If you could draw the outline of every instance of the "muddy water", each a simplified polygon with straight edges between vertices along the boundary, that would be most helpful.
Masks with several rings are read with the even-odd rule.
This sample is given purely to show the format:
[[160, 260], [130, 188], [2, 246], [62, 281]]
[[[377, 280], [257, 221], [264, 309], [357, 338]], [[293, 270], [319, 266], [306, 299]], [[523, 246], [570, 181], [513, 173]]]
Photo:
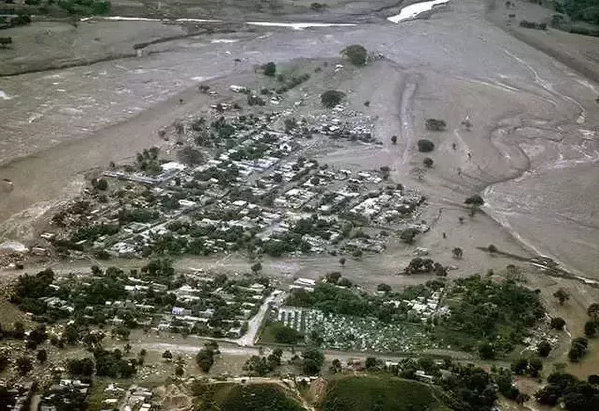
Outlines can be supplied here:
[[[497, 92], [513, 96], [532, 96], [545, 102], [544, 113], [529, 115], [525, 104], [518, 117], [544, 120], [538, 126], [531, 121], [527, 130], [507, 133], [498, 146], [488, 147], [504, 156], [522, 152], [530, 161], [529, 170], [517, 179], [495, 184], [486, 191], [492, 213], [525, 241], [542, 253], [549, 254], [589, 275], [599, 276], [597, 245], [599, 241], [596, 214], [599, 210], [598, 191], [596, 118], [599, 106], [594, 102], [595, 94], [581, 79], [546, 56], [512, 38], [483, 19], [483, 4], [473, 0], [464, 0], [453, 5], [451, 11], [424, 21], [411, 21], [396, 25], [385, 21], [351, 27], [325, 27], [300, 31], [260, 27], [258, 32], [245, 35], [236, 42], [223, 42], [226, 36], [195, 38], [174, 41], [165, 46], [159, 54], [54, 71], [0, 79], [0, 117], [3, 122], [0, 138], [0, 178], [14, 181], [14, 190], [0, 193], [0, 221], [14, 214], [60, 197], [81, 172], [131, 155], [145, 146], [157, 143], [156, 130], [185, 112], [169, 97], [189, 88], [185, 99], [200, 105], [195, 86], [204, 79], [250, 70], [266, 61], [284, 61], [298, 57], [334, 57], [348, 44], [360, 43], [370, 50], [381, 52], [408, 73], [424, 79], [430, 74], [496, 85]], [[475, 108], [469, 114], [478, 121], [492, 125], [513, 110], [513, 106], [491, 104], [483, 114]], [[494, 176], [514, 177], [508, 160], [496, 163]], [[462, 116], [466, 113], [451, 113], [451, 102], [446, 112], [426, 113], [437, 116]], [[499, 179], [480, 176], [480, 189]], [[486, 140], [466, 142], [479, 146], [484, 154]], [[14, 159], [33, 153], [37, 155], [19, 160]], [[441, 88], [436, 92], [442, 96], [446, 91]], [[106, 127], [125, 120], [121, 125]]]

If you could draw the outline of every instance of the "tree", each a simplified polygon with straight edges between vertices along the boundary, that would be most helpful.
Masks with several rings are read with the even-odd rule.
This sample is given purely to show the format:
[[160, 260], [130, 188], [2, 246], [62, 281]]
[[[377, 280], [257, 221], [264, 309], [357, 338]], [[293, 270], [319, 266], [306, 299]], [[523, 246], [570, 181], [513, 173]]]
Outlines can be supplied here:
[[387, 284], [382, 283], [377, 286], [377, 291], [387, 293], [392, 291], [392, 287]]
[[202, 164], [204, 160], [203, 154], [198, 150], [190, 146], [186, 146], [181, 150], [177, 152], [177, 158], [183, 163], [189, 166], [192, 166]]
[[550, 324], [551, 327], [557, 330], [563, 330], [566, 323], [564, 319], [560, 317], [555, 317], [551, 319]]
[[425, 139], [421, 139], [417, 141], [418, 150], [421, 152], [429, 152], [433, 151], [435, 146], [433, 142], [429, 140]]
[[593, 303], [588, 307], [587, 312], [587, 314], [595, 321], [597, 321], [599, 317], [599, 303]]
[[528, 372], [531, 377], [536, 378], [540, 373], [543, 368], [543, 364], [541, 360], [538, 358], [531, 358], [529, 361], [529, 365]]
[[553, 295], [554, 297], [558, 299], [560, 305], [563, 305], [565, 301], [567, 301], [569, 298], [570, 297], [568, 293], [563, 288], [559, 288]]
[[584, 330], [585, 336], [591, 338], [595, 336], [597, 332], [597, 323], [593, 321], [587, 321], [584, 326]]
[[466, 199], [464, 203], [468, 205], [482, 206], [485, 202], [483, 198], [480, 195], [476, 194], [467, 198]]
[[90, 358], [85, 358], [81, 359], [72, 359], [67, 362], [67, 369], [69, 373], [73, 376], [80, 376], [89, 377], [93, 374], [94, 370], [94, 361]]
[[179, 377], [183, 376], [184, 372], [184, 368], [180, 365], [178, 365], [175, 369], [175, 375]]
[[47, 351], [43, 349], [42, 349], [37, 352], [36, 358], [40, 364], [44, 364], [47, 359], [48, 355], [47, 356]]
[[416, 236], [419, 232], [417, 229], [413, 228], [407, 228], [401, 232], [400, 237], [401, 240], [408, 244], [412, 244], [413, 243]]
[[310, 349], [305, 351], [302, 355], [303, 359], [302, 366], [303, 372], [309, 375], [315, 375], [319, 373], [323, 363], [324, 363], [324, 357], [323, 353], [315, 349]]
[[251, 269], [253, 273], [257, 273], [262, 270], [262, 266], [260, 262], [257, 262], [251, 266]]
[[444, 131], [446, 128], [446, 121], [442, 120], [430, 118], [425, 121], [425, 126], [427, 130], [432, 131]]
[[365, 48], [360, 45], [355, 44], [349, 46], [342, 50], [341, 54], [347, 58], [353, 65], [358, 66], [363, 66], [366, 64], [367, 56], [367, 52]]
[[548, 341], [544, 340], [538, 344], [537, 348], [537, 352], [539, 356], [547, 358], [550, 352], [551, 352], [552, 348], [551, 344]]
[[377, 359], [374, 357], [367, 357], [365, 361], [365, 366], [367, 370], [371, 370], [377, 367]]
[[208, 373], [214, 363], [214, 355], [215, 353], [211, 347], [207, 346], [204, 349], [200, 350], [196, 356], [196, 361], [199, 367], [203, 372]]
[[485, 343], [480, 344], [478, 349], [481, 359], [487, 360], [491, 360], [495, 358], [495, 349], [493, 345], [487, 342], [483, 342]]
[[433, 159], [429, 157], [425, 157], [423, 160], [423, 165], [427, 168], [432, 168], [434, 163]]
[[271, 329], [276, 342], [283, 344], [295, 344], [304, 337], [296, 330], [292, 328], [279, 323], [272, 326]]
[[29, 373], [33, 367], [33, 364], [31, 358], [27, 356], [19, 356], [16, 361], [16, 365], [18, 370], [21, 375], [25, 375]]
[[397, 144], [398, 136], [396, 135], [393, 135], [391, 138], [392, 145], [393, 143], [394, 145]]
[[140, 358], [141, 357], [145, 357], [147, 354], [147, 353], [146, 349], [144, 349], [142, 348], [139, 353]]
[[463, 250], [459, 247], [455, 247], [452, 252], [453, 253], [453, 257], [457, 259], [462, 259], [463, 255]]
[[498, 250], [496, 246], [492, 244], [490, 244], [487, 248], [488, 252], [492, 253], [496, 253]]
[[276, 64], [273, 62], [268, 62], [262, 66], [263, 72], [264, 70], [264, 75], [271, 77], [275, 77], [276, 73]]
[[342, 276], [340, 272], [338, 272], [334, 271], [336, 272], [327, 273], [325, 277], [327, 283], [336, 284]]
[[124, 352], [127, 354], [129, 354], [132, 348], [132, 347], [128, 342], [124, 347]]
[[341, 287], [349, 288], [353, 286], [352, 282], [348, 279], [346, 278], [342, 278], [336, 283]]
[[360, 249], [355, 249], [352, 253], [352, 257], [356, 258], [357, 259], [361, 258], [363, 254], [363, 251]]
[[517, 375], [521, 375], [525, 374], [528, 368], [529, 364], [529, 363], [528, 359], [524, 358], [521, 357], [513, 362], [511, 366], [512, 371]]
[[345, 257], [341, 257], [339, 260], [339, 264], [343, 267], [344, 266], [346, 262], [346, 258]]
[[172, 353], [168, 350], [167, 350], [163, 352], [162, 357], [164, 359], [167, 361], [171, 361], [173, 357]]
[[324, 107], [328, 108], [332, 108], [338, 105], [345, 96], [345, 93], [339, 91], [333, 90], [328, 90], [321, 94], [321, 102]]
[[569, 350], [568, 354], [569, 360], [572, 362], [576, 362], [586, 354], [588, 346], [588, 340], [583, 337], [579, 337], [572, 340], [570, 352]]
[[108, 189], [108, 183], [106, 179], [102, 178], [101, 178], [96, 182], [95, 187], [97, 190], [104, 191]]

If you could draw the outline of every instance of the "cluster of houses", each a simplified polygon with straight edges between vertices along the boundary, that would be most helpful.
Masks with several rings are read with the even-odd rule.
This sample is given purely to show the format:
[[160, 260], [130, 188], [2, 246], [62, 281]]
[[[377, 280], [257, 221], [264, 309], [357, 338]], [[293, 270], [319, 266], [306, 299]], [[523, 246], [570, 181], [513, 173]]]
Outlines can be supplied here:
[[[253, 282], [249, 279], [228, 280], [224, 283], [216, 284], [212, 277], [196, 275], [185, 277], [186, 283], [172, 290], [160, 280], [150, 281], [131, 275], [121, 281], [125, 297], [118, 299], [109, 299], [101, 305], [89, 305], [83, 309], [83, 318], [92, 321], [101, 317], [114, 327], [127, 326], [132, 323], [157, 333], [165, 332], [193, 333], [218, 337], [240, 338], [245, 332], [248, 320], [256, 314], [264, 300], [270, 292], [270, 288], [261, 283]], [[51, 284], [53, 290], [58, 290], [62, 287], [71, 288], [102, 279], [103, 277], [80, 274], [75, 278], [62, 278], [55, 284]], [[67, 315], [73, 312], [70, 308], [74, 304], [51, 295], [39, 298], [50, 307], [67, 310]], [[78, 288], [79, 293], [66, 293], [78, 299], [87, 288]], [[164, 300], [171, 302], [165, 305]]]
[[419, 296], [410, 300], [391, 300], [385, 303], [392, 305], [397, 308], [401, 306], [407, 308], [408, 315], [411, 320], [419, 320], [422, 322], [426, 322], [431, 319], [437, 317], [446, 317], [450, 315], [450, 308], [441, 304], [441, 297], [443, 293], [443, 289], [432, 292], [429, 296]]
[[[100, 252], [119, 257], [138, 257], [154, 252], [173, 254], [185, 253], [200, 254], [229, 253], [245, 247], [243, 242], [256, 236], [264, 241], [275, 240], [293, 229], [299, 219], [315, 214], [335, 220], [336, 227], [323, 235], [303, 232], [302, 245], [293, 251], [318, 253], [345, 250], [340, 231], [348, 214], [362, 218], [370, 224], [384, 226], [391, 224], [404, 225], [415, 217], [415, 210], [422, 201], [421, 195], [387, 183], [388, 172], [372, 171], [332, 170], [327, 165], [299, 156], [305, 140], [293, 138], [294, 129], [276, 130], [281, 120], [281, 113], [257, 116], [221, 117], [211, 123], [191, 124], [192, 129], [207, 137], [197, 143], [210, 148], [200, 154], [200, 165], [174, 161], [160, 162], [154, 150], [152, 156], [138, 156], [138, 166], [113, 167], [102, 174], [108, 182], [108, 189], [99, 194], [90, 189], [84, 200], [92, 206], [70, 212], [69, 223], [56, 238], [44, 238], [48, 242], [64, 244], [64, 240], [72, 240], [69, 248], [71, 255], [80, 255], [86, 252]], [[340, 136], [372, 142], [371, 121], [357, 115], [352, 121], [345, 122], [337, 118], [314, 118], [321, 126], [314, 129], [314, 133]], [[348, 251], [383, 252], [385, 239], [360, 238], [345, 247]], [[148, 161], [159, 162], [159, 172], [150, 173], [140, 166]], [[116, 232], [103, 228], [115, 227]]]
[[35, 387], [35, 383], [29, 382], [13, 384], [3, 380], [0, 380], [0, 388], [6, 389], [5, 394], [2, 399], [3, 400], [0, 404], [0, 408], [13, 411], [29, 411], [31, 401]]
[[[67, 406], [75, 407], [79, 406], [83, 409], [86, 397], [88, 396], [91, 384], [83, 382], [77, 379], [61, 379], [58, 383], [54, 384], [47, 388], [42, 397], [39, 404], [39, 411], [56, 411], [63, 409]], [[111, 410], [115, 408], [114, 407], [107, 409]]]

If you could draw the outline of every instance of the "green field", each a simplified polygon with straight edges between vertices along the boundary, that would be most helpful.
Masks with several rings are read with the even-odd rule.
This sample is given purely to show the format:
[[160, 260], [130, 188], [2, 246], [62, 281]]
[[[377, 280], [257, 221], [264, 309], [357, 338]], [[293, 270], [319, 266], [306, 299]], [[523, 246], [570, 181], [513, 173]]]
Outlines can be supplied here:
[[451, 411], [450, 407], [446, 406], [444, 402], [445, 395], [435, 387], [417, 382], [382, 376], [368, 376], [366, 377], [350, 377], [334, 379], [329, 382], [326, 394], [318, 407], [318, 411]]
[[293, 396], [293, 395], [277, 384], [262, 383], [242, 385], [242, 384], [224, 383], [226, 384], [215, 384], [211, 386], [206, 386], [201, 392], [196, 392], [199, 396], [199, 404], [196, 410], [202, 411], [306, 411]]

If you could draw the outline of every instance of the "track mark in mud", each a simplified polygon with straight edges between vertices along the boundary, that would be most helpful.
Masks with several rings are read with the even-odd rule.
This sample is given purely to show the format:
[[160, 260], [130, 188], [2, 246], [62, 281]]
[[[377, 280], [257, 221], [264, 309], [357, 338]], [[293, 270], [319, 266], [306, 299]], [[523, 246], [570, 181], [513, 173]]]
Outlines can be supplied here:
[[410, 155], [414, 137], [412, 121], [412, 104], [414, 95], [417, 88], [416, 75], [410, 74], [406, 81], [401, 98], [400, 105], [400, 120], [401, 126], [400, 130], [401, 142], [405, 145], [403, 153], [400, 159], [396, 163], [394, 168], [398, 169], [402, 166], [408, 166]]
[[533, 73], [534, 77], [534, 81], [549, 93], [554, 96], [559, 97], [570, 102], [578, 107], [580, 111], [578, 118], [576, 120], [576, 124], [583, 124], [586, 120], [586, 111], [582, 105], [576, 100], [570, 97], [560, 93], [554, 90], [553, 84], [543, 79], [533, 67], [522, 59], [507, 50], [503, 49], [506, 54], [514, 59]]

